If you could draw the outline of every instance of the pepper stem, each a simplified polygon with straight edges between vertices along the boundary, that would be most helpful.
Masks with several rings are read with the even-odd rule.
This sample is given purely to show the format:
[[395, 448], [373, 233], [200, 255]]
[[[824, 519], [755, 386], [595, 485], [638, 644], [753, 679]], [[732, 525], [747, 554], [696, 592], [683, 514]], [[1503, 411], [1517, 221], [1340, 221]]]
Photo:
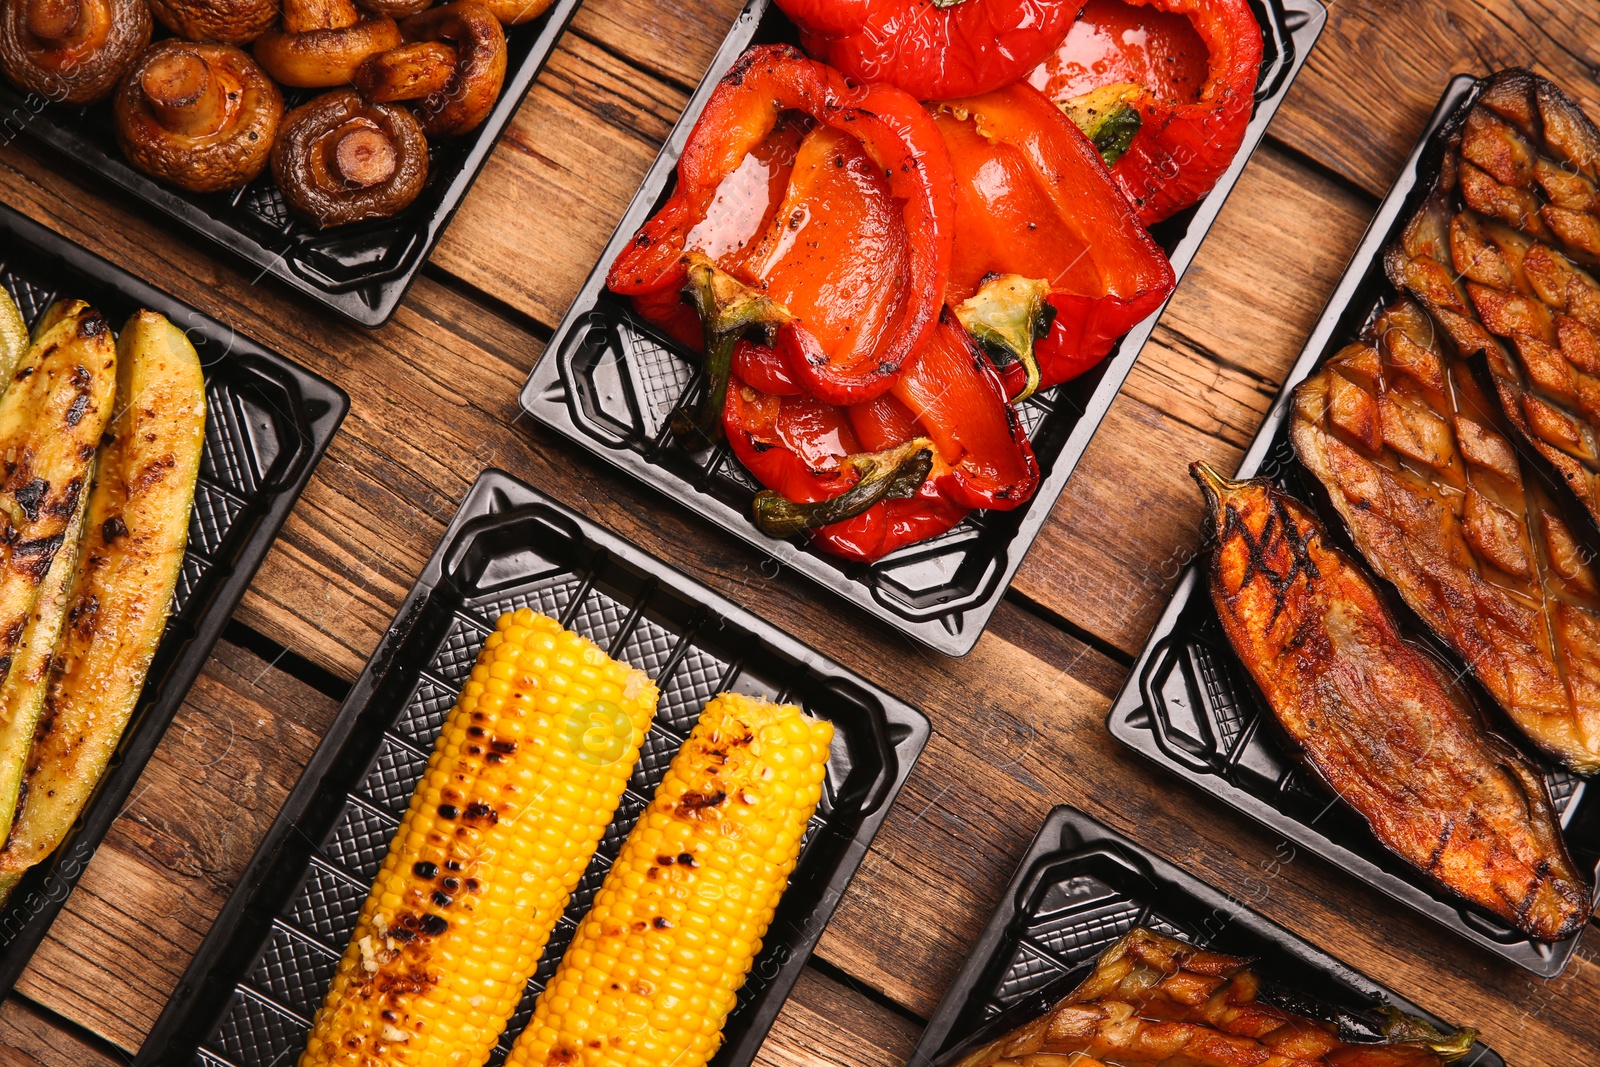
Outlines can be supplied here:
[[1058, 105], [1093, 144], [1108, 167], [1113, 166], [1127, 150], [1142, 124], [1142, 116], [1134, 104], [1146, 91], [1138, 83], [1120, 83], [1100, 87], [1063, 102]]
[[932, 443], [928, 438], [916, 438], [880, 452], [847, 455], [840, 460], [840, 469], [852, 471], [858, 475], [857, 483], [840, 495], [826, 500], [809, 503], [796, 503], [769, 489], [758, 493], [753, 504], [753, 518], [758, 528], [771, 538], [786, 538], [802, 531], [844, 521], [857, 516], [884, 500], [910, 498], [916, 494], [932, 469], [933, 460]]
[[1027, 378], [1022, 390], [1010, 400], [1017, 404], [1034, 394], [1040, 383], [1040, 371], [1034, 351], [1034, 342], [1047, 336], [1057, 311], [1048, 301], [1049, 284], [1043, 280], [1009, 274], [989, 277], [974, 295], [955, 309], [956, 318], [999, 368], [1020, 360], [1026, 370]]
[[1470, 1051], [1478, 1036], [1475, 1030], [1464, 1028], [1448, 1033], [1442, 1032], [1423, 1019], [1403, 1013], [1393, 1008], [1379, 1008], [1384, 1021], [1381, 1031], [1386, 1042], [1422, 1045], [1431, 1050], [1443, 1060], [1449, 1062], [1463, 1057]]
[[706, 392], [693, 409], [683, 408], [673, 417], [672, 432], [679, 443], [693, 452], [710, 447], [723, 437], [722, 419], [734, 348], [740, 338], [756, 332], [768, 344], [776, 328], [794, 317], [781, 304], [747, 286], [716, 266], [715, 262], [697, 250], [685, 254], [688, 278], [683, 293], [694, 305], [702, 323], [704, 338], [704, 368], [707, 380]]

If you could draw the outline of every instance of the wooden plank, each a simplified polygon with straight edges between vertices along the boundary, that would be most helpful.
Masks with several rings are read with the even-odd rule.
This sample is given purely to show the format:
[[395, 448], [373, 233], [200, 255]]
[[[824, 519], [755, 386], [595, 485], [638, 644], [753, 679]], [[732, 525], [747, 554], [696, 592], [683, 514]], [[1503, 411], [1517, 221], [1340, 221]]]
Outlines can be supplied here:
[[566, 35], [517, 114], [432, 257], [432, 262], [550, 326], [556, 324], [592, 267], [687, 99], [681, 91], [642, 73], [582, 37]]
[[756, 1067], [899, 1067], [907, 1062], [921, 1027], [810, 967], [801, 976], [755, 1060]]
[[129, 1050], [135, 1050], [157, 1015], [337, 709], [337, 702], [278, 670], [250, 652], [223, 641], [194, 685], [125, 807], [17, 986], [20, 993]]
[[601, 45], [644, 71], [686, 88], [697, 85], [707, 70], [715, 53], [745, 4], [740, 0], [712, 0], [700, 3], [660, 3], [655, 0], [586, 0], [574, 17], [571, 31]]
[[0, 1003], [0, 1067], [121, 1067], [130, 1061], [109, 1056], [99, 1048], [66, 1029], [20, 997], [13, 996]]
[[1248, 167], [1174, 296], [1157, 329], [1012, 584], [1015, 590], [1131, 654], [1142, 645], [1183, 565], [1198, 544], [1200, 500], [1185, 470], [1197, 458], [1233, 470], [1307, 337], [1373, 212], [1371, 205], [1282, 154], [1263, 148]]
[[1452, 75], [1462, 72], [1480, 76], [1506, 66], [1531, 65], [1579, 100], [1592, 117], [1600, 116], [1600, 88], [1594, 76], [1600, 65], [1600, 9], [1592, 4], [1559, 0], [1449, 0], [1398, 4], [1385, 0], [1339, 0], [1328, 4], [1328, 25], [1273, 123], [1270, 134], [1377, 195], [1388, 189]]

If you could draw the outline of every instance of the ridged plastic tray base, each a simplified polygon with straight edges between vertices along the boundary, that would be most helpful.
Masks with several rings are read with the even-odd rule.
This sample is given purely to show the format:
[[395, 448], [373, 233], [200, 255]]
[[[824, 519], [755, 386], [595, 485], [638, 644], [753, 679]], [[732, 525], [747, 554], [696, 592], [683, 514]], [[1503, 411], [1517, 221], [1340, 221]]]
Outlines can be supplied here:
[[[1381, 846], [1359, 818], [1301, 770], [1273, 735], [1271, 715], [1221, 630], [1197, 565], [1189, 566], [1108, 715], [1108, 728], [1125, 744], [1354, 877], [1436, 921], [1475, 944], [1540, 976], [1558, 975], [1575, 950], [1579, 934], [1557, 943], [1534, 942], [1502, 921], [1461, 903]], [[1460, 75], [1449, 84], [1428, 127], [1377, 214], [1241, 464], [1239, 477], [1272, 476], [1298, 499], [1320, 508], [1320, 492], [1296, 461], [1288, 436], [1288, 407], [1293, 390], [1326, 357], [1356, 338], [1372, 318], [1397, 296], [1383, 275], [1382, 255], [1432, 187], [1441, 150], [1436, 131], [1476, 92], [1474, 79]], [[1600, 804], [1586, 782], [1529, 753], [1547, 771], [1552, 797], [1561, 815], [1568, 845], [1580, 869], [1600, 875]], [[1417, 638], [1431, 641], [1426, 627], [1393, 598], [1395, 611]], [[1321, 515], [1332, 539], [1342, 541], [1344, 525], [1335, 513]], [[1438, 642], [1431, 642], [1447, 664], [1457, 659]], [[1493, 700], [1477, 691], [1479, 706], [1493, 709]], [[1520, 736], [1507, 724], [1500, 731], [1513, 740]]]
[[208, 406], [204, 447], [182, 572], [175, 591], [173, 614], [151, 668], [140, 701], [100, 785], [74, 829], [50, 859], [25, 877], [0, 915], [0, 996], [11, 990], [126, 799], [348, 409], [348, 397], [331, 384], [242, 337], [231, 328], [162, 293], [10, 209], [0, 205], [0, 281], [30, 324], [57, 298], [82, 298], [104, 313], [116, 330], [140, 307], [159, 311], [185, 330], [203, 361]]
[[490, 470], [479, 478], [199, 951], [139, 1055], [139, 1063], [264, 1067], [293, 1062], [445, 718], [494, 620], [503, 612], [528, 606], [593, 639], [612, 656], [649, 673], [662, 688], [658, 710], [622, 804], [555, 932], [491, 1063], [498, 1064], [523, 1025], [634, 822], [710, 697], [726, 689], [789, 700], [835, 722], [837, 732], [822, 803], [811, 824], [799, 864], [729, 1023], [717, 1067], [744, 1067], [749, 1064], [927, 739], [931, 728], [920, 713], [641, 551], [502, 472]]

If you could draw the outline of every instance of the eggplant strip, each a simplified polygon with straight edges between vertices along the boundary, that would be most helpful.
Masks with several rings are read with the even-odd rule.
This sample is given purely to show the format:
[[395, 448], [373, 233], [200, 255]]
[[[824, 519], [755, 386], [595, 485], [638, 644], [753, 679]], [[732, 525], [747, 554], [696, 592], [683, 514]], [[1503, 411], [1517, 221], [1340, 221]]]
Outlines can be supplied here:
[[1515, 433], [1555, 469], [1594, 522], [1600, 526], [1600, 285], [1586, 267], [1600, 264], [1600, 198], [1597, 194], [1600, 134], [1578, 107], [1548, 81], [1525, 70], [1510, 70], [1494, 76], [1453, 135], [1436, 188], [1385, 260], [1390, 279], [1426, 306], [1460, 357], [1484, 357], [1500, 402]]
[[1534, 743], [1579, 773], [1600, 769], [1600, 587], [1557, 507], [1541, 489], [1540, 474], [1519, 462], [1497, 402], [1483, 391], [1466, 364], [1440, 348], [1425, 312], [1407, 300], [1384, 313], [1364, 340], [1338, 353], [1296, 390], [1289, 431], [1300, 462], [1320, 481], [1366, 562], [1395, 588], [1422, 620], [1458, 653], [1512, 720]]
[[1543, 779], [1510, 744], [1486, 730], [1474, 707], [1436, 659], [1405, 639], [1371, 579], [1347, 555], [1325, 543], [1321, 526], [1308, 510], [1265, 480], [1228, 482], [1200, 463], [1190, 468], [1205, 497], [1216, 544], [1208, 570], [1212, 598], [1224, 630], [1293, 746], [1322, 781], [1368, 823], [1378, 841], [1451, 892], [1540, 940], [1560, 940], [1581, 928], [1591, 912], [1591, 892], [1567, 854]]
[[1246, 960], [1203, 950], [1143, 928], [1134, 928], [1101, 956], [1090, 976], [1045, 1015], [961, 1059], [960, 1067], [1238, 1067], [1437, 1067], [1467, 1052], [1477, 1037], [1470, 1029], [1445, 1036], [1417, 1020], [1397, 1018], [1386, 1027], [1385, 1042], [1356, 1044], [1341, 1039], [1333, 1025], [1300, 1017], [1257, 998], [1261, 982]]

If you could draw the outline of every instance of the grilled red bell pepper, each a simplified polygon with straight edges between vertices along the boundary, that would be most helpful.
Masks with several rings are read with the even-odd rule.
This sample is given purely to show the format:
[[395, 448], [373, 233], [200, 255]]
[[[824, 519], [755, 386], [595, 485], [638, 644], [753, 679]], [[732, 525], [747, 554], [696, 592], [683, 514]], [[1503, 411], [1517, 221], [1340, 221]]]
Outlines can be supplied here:
[[[786, 363], [768, 348], [743, 346], [735, 357], [724, 419], [727, 436], [736, 456], [770, 491], [756, 498], [756, 523], [775, 537], [805, 530], [829, 552], [865, 561], [949, 529], [972, 508], [1011, 509], [1031, 499], [1040, 474], [1030, 444], [992, 366], [974, 348], [962, 329], [947, 317], [920, 356], [887, 394], [847, 408], [825, 404], [804, 394], [786, 374]], [[756, 388], [751, 381], [768, 384], [774, 392]]]
[[[827, 403], [855, 403], [885, 392], [932, 334], [943, 302], [953, 229], [953, 183], [947, 155], [932, 120], [913, 98], [888, 86], [851, 87], [839, 73], [786, 46], [758, 46], [741, 57], [713, 92], [680, 157], [677, 189], [614, 261], [607, 282], [614, 291], [633, 297], [640, 312], [680, 338], [686, 322], [669, 297], [691, 282], [691, 262], [706, 262], [768, 299], [773, 314], [765, 320], [714, 322], [703, 313], [709, 305], [698, 295], [709, 361], [713, 344], [734, 344], [728, 329], [766, 334], [808, 391]], [[712, 368], [711, 408], [720, 405], [725, 380]], [[700, 412], [698, 424], [710, 436], [716, 412]]]
[[935, 117], [953, 161], [957, 191], [956, 235], [947, 298], [961, 320], [998, 362], [1014, 398], [1073, 378], [1104, 357], [1116, 339], [1160, 306], [1176, 282], [1169, 262], [1110, 181], [1104, 163], [1084, 135], [1041, 93], [1022, 82], [982, 96], [938, 104]]
[[1209, 192], [1237, 155], [1252, 114], [1262, 55], [1262, 32], [1247, 0], [1088, 0], [1082, 15], [1058, 50], [1029, 75], [1029, 81], [1065, 108], [1106, 154], [1116, 184], [1136, 206], [1141, 222], [1148, 227], [1189, 206]]
[[802, 43], [811, 54], [861, 82], [883, 82], [897, 86], [921, 100], [938, 100], [984, 93], [1019, 80], [1056, 49], [1077, 17], [1084, 0], [778, 0], [778, 6], [802, 28]]

